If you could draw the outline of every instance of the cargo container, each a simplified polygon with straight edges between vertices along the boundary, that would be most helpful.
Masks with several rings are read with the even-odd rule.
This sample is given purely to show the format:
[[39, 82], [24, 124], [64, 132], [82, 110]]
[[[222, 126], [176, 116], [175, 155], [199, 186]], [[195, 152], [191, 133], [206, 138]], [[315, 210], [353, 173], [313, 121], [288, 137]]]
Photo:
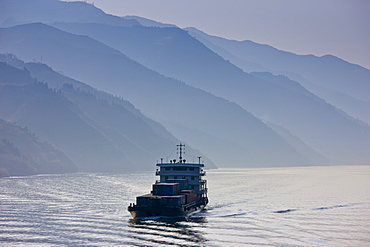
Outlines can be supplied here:
[[186, 179], [170, 179], [166, 181], [169, 183], [178, 183], [179, 185], [179, 190], [183, 190], [188, 188], [188, 180]]
[[152, 196], [152, 194], [148, 194], [146, 195], [138, 196], [136, 199], [136, 204], [140, 206], [147, 206], [149, 205], [149, 201]]
[[156, 183], [158, 184], [153, 184], [153, 195], [164, 196], [168, 196], [179, 195], [179, 184], [177, 183]]
[[161, 196], [161, 205], [170, 206], [178, 207], [184, 204], [185, 204], [185, 195], [179, 195], [175, 196]]
[[198, 197], [198, 191], [194, 190], [182, 190], [181, 189], [180, 194], [185, 195], [185, 203], [190, 203], [196, 201], [197, 201]]

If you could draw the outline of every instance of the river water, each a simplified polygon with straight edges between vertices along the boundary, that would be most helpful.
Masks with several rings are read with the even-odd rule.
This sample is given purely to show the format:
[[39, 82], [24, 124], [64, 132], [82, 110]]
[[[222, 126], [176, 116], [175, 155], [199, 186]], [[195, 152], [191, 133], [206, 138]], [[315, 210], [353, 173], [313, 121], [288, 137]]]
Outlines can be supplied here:
[[164, 219], [154, 219], [142, 221], [132, 220], [126, 208], [130, 203], [135, 202], [135, 197], [149, 192], [156, 178], [152, 172], [147, 172], [120, 174], [100, 174], [84, 173], [57, 175], [43, 175], [24, 177], [0, 178], [0, 246], [194, 246], [370, 246], [370, 166], [335, 167], [266, 168], [260, 169], [221, 169], [207, 171], [207, 176], [210, 202], [206, 210], [182, 220]]

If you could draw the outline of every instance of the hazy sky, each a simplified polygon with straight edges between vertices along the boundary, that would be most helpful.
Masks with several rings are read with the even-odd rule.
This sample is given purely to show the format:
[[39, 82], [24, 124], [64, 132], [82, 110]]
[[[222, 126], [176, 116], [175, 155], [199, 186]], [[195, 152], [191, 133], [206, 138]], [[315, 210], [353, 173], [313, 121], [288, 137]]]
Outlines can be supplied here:
[[370, 68], [370, 0], [86, 0], [86, 2], [91, 3], [108, 13], [120, 16], [135, 15], [166, 23], [174, 24], [180, 27], [195, 27], [209, 34], [236, 40], [250, 40], [260, 43], [271, 45], [279, 49], [293, 52], [299, 54], [309, 54], [320, 55], [331, 54], [360, 65]]

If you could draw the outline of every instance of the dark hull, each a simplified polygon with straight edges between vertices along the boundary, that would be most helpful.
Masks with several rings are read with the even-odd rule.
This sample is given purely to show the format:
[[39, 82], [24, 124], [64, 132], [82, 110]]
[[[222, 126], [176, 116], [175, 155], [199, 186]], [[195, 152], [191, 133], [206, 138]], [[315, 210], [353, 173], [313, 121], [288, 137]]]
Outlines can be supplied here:
[[130, 206], [129, 205], [128, 210], [131, 214], [133, 218], [137, 218], [160, 217], [179, 217], [186, 216], [190, 214], [195, 213], [200, 211], [205, 207], [206, 203], [201, 203], [197, 202], [197, 203], [186, 204], [178, 207], [168, 206], [136, 206], [138, 205]]

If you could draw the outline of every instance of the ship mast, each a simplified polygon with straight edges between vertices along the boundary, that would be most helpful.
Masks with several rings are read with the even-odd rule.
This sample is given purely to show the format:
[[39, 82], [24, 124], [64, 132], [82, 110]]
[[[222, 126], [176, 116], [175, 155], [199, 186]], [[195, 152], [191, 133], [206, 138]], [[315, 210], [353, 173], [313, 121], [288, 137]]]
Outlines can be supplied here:
[[180, 143], [181, 144], [177, 145], [179, 152], [179, 159], [181, 164], [182, 162], [182, 152], [183, 148], [182, 150], [183, 147], [185, 151], [185, 145]]
[[179, 159], [178, 163], [175, 159], [170, 161], [170, 163], [163, 163], [162, 161], [156, 165], [160, 168], [155, 174], [160, 177], [157, 183], [179, 183], [179, 190], [196, 190], [199, 198], [207, 198], [207, 188], [206, 181], [202, 177], [206, 175], [206, 173], [203, 169], [204, 165], [201, 161], [201, 156], [198, 157], [200, 163], [186, 163], [186, 160], [182, 157], [185, 153], [185, 145], [181, 143], [176, 146]]

